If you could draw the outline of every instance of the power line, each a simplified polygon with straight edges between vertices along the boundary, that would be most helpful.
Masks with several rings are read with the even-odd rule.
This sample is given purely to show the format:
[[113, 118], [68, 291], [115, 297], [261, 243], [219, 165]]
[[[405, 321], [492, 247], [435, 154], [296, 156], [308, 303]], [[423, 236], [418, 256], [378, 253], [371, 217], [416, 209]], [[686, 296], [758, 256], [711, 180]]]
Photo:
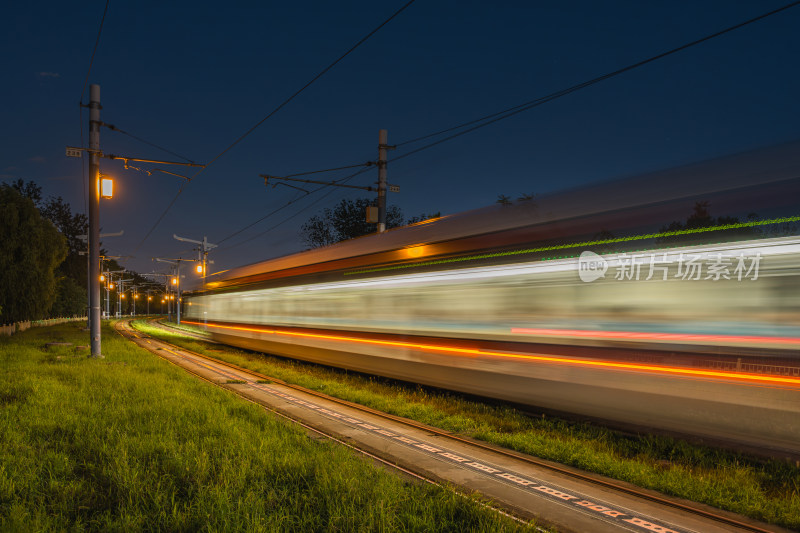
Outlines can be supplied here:
[[106, 15], [110, 0], [106, 0], [104, 11], [102, 16], [96, 39], [86, 76], [82, 90], [80, 98], [81, 104], [83, 99], [90, 75], [93, 63], [94, 58], [98, 47]]
[[[410, 0], [383, 22], [360, 40], [342, 55], [329, 65], [302, 87], [274, 109], [266, 116], [253, 126], [226, 148], [206, 164], [206, 168], [230, 150], [251, 133], [267, 120], [277, 113], [281, 109], [330, 70], [332, 68], [350, 54], [413, 3], [416, 0]], [[204, 170], [206, 169], [201, 169], [198, 174]]]
[[[237, 231], [218, 242], [223, 242], [270, 217], [287, 207], [308, 197], [326, 188], [331, 188], [328, 192], [304, 208], [287, 217], [277, 224], [255, 235], [237, 243], [224, 248], [219, 249], [218, 251], [230, 249], [241, 245], [262, 236], [282, 224], [306, 211], [326, 198], [336, 190], [330, 185], [323, 185], [311, 191], [306, 195], [291, 201]], [[367, 167], [354, 173], [334, 181], [334, 183], [345, 183], [351, 179], [369, 170]]]
[[284, 178], [301, 176], [328, 172], [362, 167], [375, 165], [376, 163], [372, 161], [369, 161], [364, 163], [346, 166], [334, 168], [305, 172], [285, 175]]
[[[395, 146], [400, 146], [416, 142], [470, 126], [472, 127], [411, 151], [391, 160], [396, 161], [460, 136], [546, 103], [626, 72], [658, 60], [725, 34], [800, 4], [800, 0], [733, 26], [649, 58], [587, 81], [494, 113], [458, 125], [450, 128], [405, 141]], [[329, 195], [330, 192], [307, 207], [268, 229], [256, 235], [227, 248], [238, 246], [259, 237], [311, 207]], [[238, 231], [226, 237], [223, 241], [228, 239], [257, 224], [303, 198], [294, 200], [271, 212]], [[326, 170], [287, 175], [286, 177], [300, 176], [324, 171]], [[326, 187], [321, 187], [308, 194], [316, 193]]]
[[[291, 101], [325, 74], [332, 68], [365, 42], [413, 3], [416, 0], [410, 0], [343, 54], [314, 77], [307, 83], [274, 109], [266, 116], [253, 126], [226, 148], [208, 162], [204, 168], [199, 170], [192, 178], [196, 177], [239, 143]], [[181, 188], [176, 196], [136, 248], [137, 252], [140, 248], [174, 204], [184, 188]]]
[[139, 137], [121, 129], [112, 124], [103, 123], [102, 125], [113, 131], [115, 131], [132, 138], [140, 142], [148, 145], [153, 147], [184, 160], [192, 163], [196, 163], [196, 161], [163, 147]]
[[[94, 47], [91, 55], [88, 69], [80, 97], [79, 104], [80, 141], [81, 141], [80, 145], [82, 148], [84, 144], [83, 135], [83, 119], [82, 115], [83, 103], [83, 98], [90, 75], [94, 58], [96, 53], [110, 0], [107, 0], [104, 9]], [[84, 209], [84, 213], [88, 213], [87, 206], [87, 180], [85, 163], [84, 158], [81, 158], [82, 162], [83, 189]]]
[[497, 122], [579, 90], [658, 60], [746, 26], [781, 12], [798, 5], [800, 1], [796, 1], [743, 22], [665, 52], [598, 77], [544, 96], [465, 123], [399, 143], [396, 146], [409, 144], [477, 124], [473, 127], [424, 146], [394, 158], [389, 161], [396, 161], [460, 136]]

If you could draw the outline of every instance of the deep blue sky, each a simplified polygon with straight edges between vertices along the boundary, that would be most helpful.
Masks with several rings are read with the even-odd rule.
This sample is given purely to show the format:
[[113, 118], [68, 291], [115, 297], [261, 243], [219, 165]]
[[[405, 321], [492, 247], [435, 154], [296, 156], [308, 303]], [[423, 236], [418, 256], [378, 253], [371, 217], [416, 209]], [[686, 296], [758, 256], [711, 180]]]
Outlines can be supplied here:
[[[181, 180], [164, 174], [147, 175], [123, 168], [122, 163], [103, 159], [100, 170], [117, 178], [116, 198], [102, 204], [102, 231], [124, 230], [126, 236], [103, 242], [112, 253], [136, 256], [122, 263], [143, 273], [158, 268], [151, 256], [191, 257], [190, 246], [172, 240], [173, 234], [216, 242], [297, 196], [290, 188], [265, 188], [259, 173], [285, 174], [375, 160], [379, 128], [387, 128], [390, 145], [476, 118], [595, 77], [675, 47], [783, 5], [785, 1], [637, 1], [487, 2], [419, 0], [187, 186], [149, 239], [141, 241], [176, 194]], [[401, 186], [401, 193], [389, 196], [409, 216], [421, 213], [454, 213], [492, 204], [499, 194], [542, 193], [623, 176], [635, 175], [800, 138], [800, 70], [796, 67], [800, 51], [800, 6], [735, 32], [389, 165], [389, 182]], [[102, 120], [202, 163], [211, 159], [403, 4], [399, 2], [111, 2], [89, 82], [101, 85]], [[0, 146], [0, 180], [35, 180], [47, 195], [60, 195], [78, 211], [84, 210], [81, 160], [64, 158], [65, 145], [80, 145], [79, 100], [105, 1], [14, 3], [3, 9], [2, 142]], [[298, 229], [307, 218], [344, 197], [358, 197], [360, 192], [338, 189], [325, 198], [318, 192], [223, 244], [213, 255], [218, 270], [301, 250]], [[103, 128], [100, 141], [104, 152], [157, 159], [176, 158]], [[374, 168], [350, 183], [368, 185], [377, 180]], [[280, 226], [240, 246], [224, 249], [294, 216]], [[89, 117], [83, 112], [84, 137]]]

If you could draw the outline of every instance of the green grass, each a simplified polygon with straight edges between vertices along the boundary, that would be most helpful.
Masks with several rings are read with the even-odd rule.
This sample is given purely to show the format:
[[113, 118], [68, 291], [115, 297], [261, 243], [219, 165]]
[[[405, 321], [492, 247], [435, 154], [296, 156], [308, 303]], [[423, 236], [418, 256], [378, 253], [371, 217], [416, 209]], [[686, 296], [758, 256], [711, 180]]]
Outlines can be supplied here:
[[88, 334], [74, 324], [34, 329], [0, 341], [0, 531], [461, 531], [518, 530], [521, 525], [479, 505], [476, 501], [440, 487], [403, 480], [338, 445], [308, 437], [304, 432], [250, 403], [195, 378], [120, 337], [106, 325], [103, 332], [103, 360], [88, 359], [88, 349], [62, 346], [45, 349], [45, 342], [63, 341], [85, 346]]
[[325, 367], [223, 347], [192, 339], [142, 323], [135, 326], [145, 332], [185, 347], [295, 384], [470, 437], [656, 490], [668, 494], [707, 504], [771, 523], [800, 530], [800, 467], [781, 461], [765, 461], [732, 452], [691, 444], [678, 439], [647, 435], [631, 436], [586, 423], [575, 423], [548, 417], [531, 417], [510, 408], [466, 400], [460, 395], [394, 383], [384, 379], [370, 378]]

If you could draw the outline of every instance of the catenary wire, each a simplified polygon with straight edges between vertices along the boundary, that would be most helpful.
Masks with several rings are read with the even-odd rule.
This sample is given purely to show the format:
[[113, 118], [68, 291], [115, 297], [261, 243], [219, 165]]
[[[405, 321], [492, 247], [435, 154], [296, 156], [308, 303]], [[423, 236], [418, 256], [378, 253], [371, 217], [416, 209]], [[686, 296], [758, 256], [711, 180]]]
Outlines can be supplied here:
[[311, 191], [307, 194], [303, 196], [290, 201], [250, 224], [219, 241], [221, 243], [268, 218], [287, 207], [308, 197], [326, 188], [330, 188], [330, 190], [302, 209], [291, 215], [285, 218], [280, 222], [263, 231], [244, 240], [226, 247], [218, 249], [217, 251], [228, 250], [239, 246], [264, 235], [282, 224], [306, 211], [326, 198], [335, 191], [334, 184], [344, 183], [370, 169], [364, 168], [354, 173], [334, 181], [332, 185], [323, 185]]
[[402, 146], [461, 129], [474, 124], [479, 124], [462, 132], [458, 133], [392, 159], [394, 161], [401, 159], [428, 148], [435, 146], [464, 134], [481, 128], [537, 106], [629, 71], [705, 42], [789, 9], [798, 5], [800, 1], [796, 1], [785, 5], [776, 9], [696, 40], [609, 73], [556, 92], [455, 126], [396, 144], [395, 146]]
[[[82, 113], [83, 105], [83, 98], [92, 68], [93, 62], [99, 43], [110, 0], [106, 0], [104, 10], [99, 27], [98, 32], [91, 56], [84, 83], [82, 88], [79, 103], [80, 144], [82, 148], [84, 143], [83, 136], [83, 117]], [[88, 214], [87, 195], [87, 178], [85, 162], [83, 157], [81, 157], [82, 165], [83, 191], [84, 214]]]
[[[305, 195], [290, 201], [287, 203], [230, 235], [219, 241], [221, 243], [244, 231], [270, 217], [285, 208], [310, 196], [326, 188], [332, 187], [336, 184], [345, 183], [351, 179], [367, 171], [368, 167], [354, 173], [334, 181], [331, 185], [323, 185], [309, 192]], [[283, 220], [285, 221], [291, 219], [312, 207], [331, 194], [335, 189], [331, 188], [331, 190], [310, 204], [293, 215]], [[261, 236], [278, 225], [276, 225], [241, 242], [222, 248], [222, 250], [233, 248]]]
[[[325, 74], [332, 68], [346, 57], [412, 4], [416, 0], [410, 0], [360, 40], [353, 46], [303, 86], [237, 139], [213, 158], [192, 177], [195, 178], [265, 122]], [[140, 243], [136, 246], [136, 251], [139, 250], [175, 203], [183, 190], [183, 185], [175, 197], [147, 233]]]
[[112, 124], [103, 123], [102, 125], [113, 131], [117, 132], [132, 138], [138, 141], [177, 157], [191, 163], [197, 163], [194, 160], [163, 147], [132, 134]]
[[334, 168], [313, 171], [290, 174], [281, 177], [285, 178], [301, 176], [334, 171], [356, 168], [370, 166], [377, 164], [373, 161], [369, 161], [364, 163], [346, 166]]
[[[400, 146], [416, 142], [473, 125], [473, 127], [423, 146], [394, 158], [389, 161], [397, 161], [422, 151], [520, 113], [613, 77], [681, 51], [755, 22], [800, 4], [798, 1], [712, 34], [649, 58], [587, 81], [503, 110], [450, 128], [405, 141], [395, 146]], [[293, 201], [229, 236], [225, 240], [264, 220], [276, 212], [290, 205]], [[237, 246], [260, 236], [278, 225], [230, 247]], [[286, 177], [300, 176], [311, 172], [287, 175]], [[319, 199], [298, 213], [305, 211], [319, 201]], [[321, 187], [310, 192], [311, 195], [325, 187]]]

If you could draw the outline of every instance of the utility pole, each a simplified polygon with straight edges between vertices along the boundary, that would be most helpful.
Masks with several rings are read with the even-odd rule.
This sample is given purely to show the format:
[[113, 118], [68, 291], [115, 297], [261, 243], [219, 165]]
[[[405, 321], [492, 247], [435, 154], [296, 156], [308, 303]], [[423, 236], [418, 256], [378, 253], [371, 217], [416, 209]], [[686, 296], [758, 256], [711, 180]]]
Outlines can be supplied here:
[[135, 312], [136, 310], [135, 308], [136, 300], [138, 296], [136, 292], [137, 286], [132, 284], [131, 288], [132, 294], [131, 293], [132, 303], [132, 317], [136, 316]]
[[[77, 238], [88, 245], [86, 252], [80, 251], [78, 255], [87, 255], [87, 316], [88, 326], [91, 331], [91, 285], [96, 281], [93, 281], [92, 271], [90, 263], [91, 255], [88, 243], [89, 235], [78, 235]], [[120, 259], [122, 256], [99, 256], [98, 275], [103, 274], [103, 261], [107, 259]], [[114, 237], [124, 235], [124, 230], [114, 233], [105, 233], [99, 234], [99, 238]], [[99, 294], [99, 301], [102, 305], [102, 294]], [[107, 303], [108, 297], [106, 297], [106, 312], [108, 312], [108, 307]], [[99, 247], [99, 239], [98, 241], [98, 249]], [[101, 311], [100, 315], [103, 316]]]
[[386, 177], [387, 157], [386, 153], [388, 146], [388, 131], [382, 128], [379, 132], [379, 145], [378, 170], [378, 219], [377, 232], [382, 233], [386, 231], [386, 196], [387, 188]]
[[[217, 247], [217, 245], [208, 242], [206, 236], [204, 236], [202, 241], [198, 241], [186, 238], [180, 237], [173, 233], [173, 237], [177, 240], [192, 243], [200, 245], [198, 249], [198, 261], [200, 264], [202, 279], [202, 288], [205, 292], [205, 287], [207, 272], [207, 256], [210, 250]], [[206, 317], [207, 313], [204, 308], [203, 313], [203, 321], [205, 325], [207, 322]]]
[[101, 347], [100, 289], [98, 281], [100, 273], [100, 244], [99, 215], [100, 193], [99, 187], [100, 127], [100, 86], [93, 83], [90, 87], [90, 99], [89, 106], [90, 110], [89, 125], [89, 199], [88, 214], [89, 230], [88, 234], [89, 248], [89, 288], [90, 358], [102, 358]]
[[[382, 128], [379, 132], [379, 158], [377, 162], [368, 162], [363, 166], [378, 165], [378, 187], [350, 185], [333, 181], [322, 181], [296, 178], [288, 176], [284, 177], [265, 174], [259, 174], [264, 179], [265, 185], [269, 185], [269, 179], [305, 183], [365, 190], [371, 192], [378, 190], [377, 210], [374, 206], [367, 206], [366, 223], [377, 223], [377, 233], [386, 232], [386, 221], [387, 217], [386, 198], [387, 192], [400, 193], [400, 186], [387, 183], [387, 150], [395, 150], [396, 146], [388, 145], [388, 131]], [[305, 189], [288, 185], [302, 191], [308, 193]], [[272, 183], [273, 188], [279, 184], [287, 185], [283, 183]]]
[[[176, 287], [176, 320], [177, 324], [180, 324], [180, 276], [180, 267], [181, 261], [186, 261], [181, 258], [173, 260], [168, 260], [161, 258], [154, 258], [156, 261], [171, 264], [175, 266], [176, 275], [173, 279], [173, 283]], [[170, 281], [168, 278], [166, 287], [169, 289]]]
[[122, 315], [122, 309], [121, 302], [124, 297], [124, 284], [129, 281], [133, 281], [133, 277], [129, 279], [119, 279], [118, 282], [118, 311], [118, 316], [121, 317]]

